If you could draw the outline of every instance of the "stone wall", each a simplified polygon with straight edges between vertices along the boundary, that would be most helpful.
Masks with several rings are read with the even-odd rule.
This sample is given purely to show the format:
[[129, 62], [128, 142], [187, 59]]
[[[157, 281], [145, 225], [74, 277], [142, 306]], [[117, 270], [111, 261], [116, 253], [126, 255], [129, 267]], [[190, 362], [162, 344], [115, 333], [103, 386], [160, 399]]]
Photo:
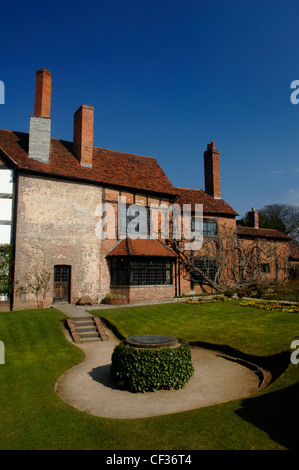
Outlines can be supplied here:
[[49, 163], [50, 144], [51, 136], [51, 118], [45, 117], [41, 117], [31, 116], [30, 121], [29, 151], [28, 157], [45, 163]]
[[[15, 279], [20, 285], [24, 284], [26, 274], [31, 271], [36, 272], [46, 270], [51, 273], [50, 287], [45, 303], [49, 305], [53, 304], [54, 265], [66, 265], [71, 266], [71, 302], [75, 302], [82, 296], [86, 294], [96, 300], [100, 287], [100, 262], [99, 258], [100, 246], [100, 241], [95, 234], [95, 227], [98, 220], [95, 215], [96, 208], [102, 199], [102, 188], [92, 185], [81, 184], [39, 177], [25, 176], [20, 176], [19, 181], [17, 225], [16, 232], [16, 242]], [[14, 304], [15, 308], [36, 306], [34, 295], [27, 294], [16, 298]]]

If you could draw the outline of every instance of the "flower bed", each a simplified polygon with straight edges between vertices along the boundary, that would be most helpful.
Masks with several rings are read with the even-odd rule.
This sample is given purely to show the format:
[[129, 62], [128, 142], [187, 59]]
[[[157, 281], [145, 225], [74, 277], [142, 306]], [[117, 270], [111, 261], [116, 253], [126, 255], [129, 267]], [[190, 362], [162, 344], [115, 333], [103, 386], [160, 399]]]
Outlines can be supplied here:
[[128, 302], [128, 300], [126, 296], [119, 294], [107, 294], [103, 300], [105, 304], [114, 305], [118, 305], [127, 304]]
[[251, 300], [253, 301], [246, 301], [240, 302], [239, 306], [248, 307], [252, 307], [269, 311], [278, 311], [290, 313], [299, 313], [299, 306], [297, 305], [287, 305], [282, 303], [276, 302], [265, 301], [265, 302], [261, 301], [257, 301]]
[[229, 302], [233, 300], [233, 299], [228, 298], [224, 297], [216, 297], [218, 298], [210, 299], [202, 299], [195, 300], [189, 299], [185, 302], [188, 304], [201, 304], [208, 303], [225, 302]]

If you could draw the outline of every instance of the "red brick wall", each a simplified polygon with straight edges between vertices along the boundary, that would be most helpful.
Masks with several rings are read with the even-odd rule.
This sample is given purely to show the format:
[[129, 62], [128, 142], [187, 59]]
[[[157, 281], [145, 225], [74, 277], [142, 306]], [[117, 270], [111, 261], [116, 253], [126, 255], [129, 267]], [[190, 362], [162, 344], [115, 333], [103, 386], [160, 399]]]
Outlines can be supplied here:
[[157, 285], [153, 286], [141, 286], [119, 287], [110, 287], [110, 294], [119, 294], [124, 295], [128, 298], [129, 302], [133, 304], [141, 302], [161, 301], [173, 299], [175, 294], [175, 289], [174, 285]]

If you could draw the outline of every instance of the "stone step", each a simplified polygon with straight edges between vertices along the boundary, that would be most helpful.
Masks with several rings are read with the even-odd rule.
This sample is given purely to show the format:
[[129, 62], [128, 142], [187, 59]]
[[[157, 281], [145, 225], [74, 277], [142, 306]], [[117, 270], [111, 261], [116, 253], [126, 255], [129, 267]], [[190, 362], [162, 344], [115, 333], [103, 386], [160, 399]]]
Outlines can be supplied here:
[[78, 333], [92, 332], [96, 332], [98, 331], [95, 325], [90, 325], [92, 326], [85, 326], [79, 327], [77, 326], [76, 328]]
[[85, 337], [87, 338], [82, 338], [80, 339], [81, 343], [93, 342], [98, 341], [101, 339], [98, 337]]
[[89, 317], [80, 317], [76, 318], [73, 318], [73, 320], [76, 324], [81, 325], [79, 324], [90, 323], [94, 323], [94, 319], [93, 317], [87, 318]]
[[89, 321], [83, 322], [84, 321], [78, 322], [74, 321], [75, 324], [77, 328], [82, 328], [88, 326], [86, 327], [90, 326], [94, 326], [96, 325], [94, 321], [92, 320], [93, 321]]
[[102, 324], [98, 318], [92, 317], [76, 317], [68, 320], [68, 324], [74, 341], [79, 342], [106, 340], [107, 336], [104, 329]]
[[87, 332], [78, 332], [78, 333], [81, 343], [88, 341], [97, 341], [101, 339], [98, 331], [95, 328], [95, 330]]
[[96, 326], [95, 322], [93, 318], [85, 318], [80, 319], [73, 319], [73, 321], [78, 331], [79, 330], [83, 328], [87, 328], [92, 327], [96, 328]]
[[80, 339], [93, 338], [98, 338], [100, 337], [98, 332], [96, 331], [94, 332], [87, 332], [81, 333], [79, 334], [80, 338]]

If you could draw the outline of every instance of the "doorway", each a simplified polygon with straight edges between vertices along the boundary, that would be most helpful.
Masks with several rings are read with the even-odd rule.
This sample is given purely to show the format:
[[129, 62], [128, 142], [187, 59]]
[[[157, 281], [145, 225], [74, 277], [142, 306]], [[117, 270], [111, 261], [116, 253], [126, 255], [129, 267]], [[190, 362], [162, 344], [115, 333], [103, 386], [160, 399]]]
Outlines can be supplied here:
[[54, 267], [54, 288], [53, 303], [70, 303], [70, 292], [71, 270], [71, 266], [63, 265], [58, 265]]

